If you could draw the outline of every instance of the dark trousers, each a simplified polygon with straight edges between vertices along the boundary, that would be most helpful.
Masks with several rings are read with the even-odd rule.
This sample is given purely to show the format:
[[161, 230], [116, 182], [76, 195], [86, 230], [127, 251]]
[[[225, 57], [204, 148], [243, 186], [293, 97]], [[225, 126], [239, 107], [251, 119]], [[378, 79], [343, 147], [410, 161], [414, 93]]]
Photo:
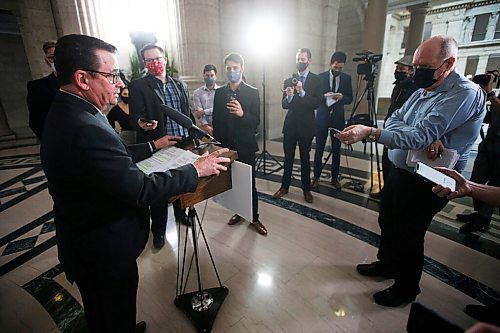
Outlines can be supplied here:
[[[167, 222], [168, 218], [168, 202], [162, 202], [162, 203], [150, 206], [151, 220], [151, 230], [152, 234], [156, 237], [161, 235], [165, 235]], [[181, 209], [179, 200], [173, 202], [173, 206], [175, 217], [178, 219], [180, 215], [185, 214], [185, 210]]]
[[[75, 278], [76, 283], [82, 297], [83, 304], [88, 327], [90, 333], [113, 332], [134, 333], [136, 324], [136, 298], [139, 279], [137, 265], [135, 259], [125, 263], [123, 259], [115, 262], [104, 265], [79, 263], [80, 267], [80, 271]], [[100, 267], [110, 265], [114, 267]]]
[[[482, 184], [486, 184], [487, 183], [492, 186], [500, 186], [500, 142], [495, 145], [495, 141], [486, 139], [485, 141], [481, 142], [478, 148], [478, 153], [474, 162], [473, 170], [471, 176], [471, 181]], [[496, 207], [484, 203], [478, 200], [473, 199], [474, 210], [478, 212], [479, 215], [490, 220]]]
[[381, 231], [380, 245], [377, 257], [382, 262], [395, 270], [396, 274], [394, 287], [397, 291], [406, 295], [416, 295], [420, 292], [419, 285], [424, 263], [424, 236], [435, 214], [445, 207], [448, 201], [446, 198], [440, 198], [431, 191], [433, 184], [408, 171], [393, 167], [390, 172], [382, 193], [378, 220]]
[[255, 173], [255, 168], [256, 162], [255, 153], [245, 154], [240, 154], [240, 152], [238, 152], [238, 158], [237, 160], [243, 163], [250, 165], [252, 168], [252, 200], [253, 216], [253, 220], [255, 220], [259, 218], [258, 209], [258, 197], [256, 188]]
[[282, 178], [282, 188], [288, 189], [290, 185], [296, 146], [299, 145], [299, 149], [301, 166], [301, 186], [303, 191], [310, 191], [311, 180], [310, 179], [310, 154], [313, 137], [300, 137], [297, 130], [285, 131], [283, 144], [285, 161], [284, 164], [284, 172]]
[[[345, 124], [343, 110], [340, 113], [336, 113], [330, 117], [329, 113], [325, 110], [318, 110], [316, 121], [316, 144], [314, 160], [314, 177], [316, 178], [320, 176], [324, 150], [329, 132], [328, 128], [331, 127], [340, 130], [344, 130]], [[341, 142], [332, 135], [335, 133], [330, 133], [332, 154], [331, 173], [332, 179], [337, 179], [339, 174], [340, 164], [340, 158]]]
[[389, 177], [389, 173], [391, 169], [393, 166], [392, 162], [389, 160], [388, 155], [388, 148], [384, 146], [383, 150], [382, 159], [382, 171], [384, 183], [386, 182], [386, 181]]

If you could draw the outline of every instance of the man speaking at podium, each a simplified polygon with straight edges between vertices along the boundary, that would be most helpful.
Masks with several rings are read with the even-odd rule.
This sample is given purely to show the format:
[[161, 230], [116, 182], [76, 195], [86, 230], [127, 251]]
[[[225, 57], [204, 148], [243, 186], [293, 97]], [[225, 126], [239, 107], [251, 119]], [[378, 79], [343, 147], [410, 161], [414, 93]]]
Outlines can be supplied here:
[[136, 297], [139, 277], [136, 260], [147, 243], [149, 231], [149, 205], [166, 201], [169, 197], [196, 190], [199, 177], [217, 174], [226, 168], [221, 163], [231, 162], [228, 158], [218, 157], [225, 149], [200, 158], [192, 164], [175, 169], [146, 175], [136, 167], [135, 162], [151, 156], [154, 150], [170, 146], [176, 142], [173, 137], [166, 136], [155, 141], [127, 147], [109, 124], [102, 112], [110, 105], [116, 105], [120, 88], [125, 86], [120, 79], [115, 47], [99, 39], [82, 35], [68, 35], [59, 39], [55, 55], [55, 64], [61, 89], [57, 94], [47, 117], [41, 148], [41, 159], [53, 201], [59, 259], [69, 281], [76, 283], [81, 294], [88, 326], [90, 332], [143, 332], [146, 325], [143, 321], [136, 326]]

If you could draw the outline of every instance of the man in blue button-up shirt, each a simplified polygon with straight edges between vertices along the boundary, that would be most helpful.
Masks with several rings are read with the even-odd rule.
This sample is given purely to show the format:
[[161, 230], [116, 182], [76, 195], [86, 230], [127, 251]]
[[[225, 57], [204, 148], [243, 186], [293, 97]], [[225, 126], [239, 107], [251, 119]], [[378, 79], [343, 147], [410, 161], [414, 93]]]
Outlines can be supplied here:
[[413, 173], [413, 168], [405, 164], [409, 150], [427, 150], [430, 158], [436, 158], [439, 151], [443, 147], [456, 150], [460, 156], [455, 168], [459, 172], [464, 169], [472, 146], [478, 135], [485, 112], [485, 95], [480, 87], [455, 71], [458, 46], [453, 38], [446, 36], [436, 36], [421, 44], [414, 54], [413, 63], [415, 67], [414, 83], [420, 88], [387, 120], [385, 129], [379, 129], [358, 125], [349, 127], [335, 137], [343, 142], [349, 144], [365, 139], [382, 143], [389, 148], [389, 158], [395, 166], [386, 181], [382, 195], [378, 221], [381, 229], [381, 239], [377, 256], [379, 261], [369, 264], [361, 264], [356, 267], [361, 275], [395, 278], [395, 283], [390, 287], [374, 294], [375, 303], [386, 306], [397, 306], [412, 302], [420, 292], [419, 283], [422, 273], [424, 257], [424, 236], [433, 218], [447, 203], [446, 198], [437, 198], [431, 191], [433, 184], [427, 182]]

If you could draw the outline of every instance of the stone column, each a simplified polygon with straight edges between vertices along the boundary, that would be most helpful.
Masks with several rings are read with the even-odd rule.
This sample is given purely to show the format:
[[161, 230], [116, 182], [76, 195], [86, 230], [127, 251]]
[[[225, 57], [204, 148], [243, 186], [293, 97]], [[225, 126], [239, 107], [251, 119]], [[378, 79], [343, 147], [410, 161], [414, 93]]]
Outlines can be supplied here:
[[408, 38], [405, 50], [405, 55], [412, 55], [416, 49], [422, 42], [423, 32], [425, 21], [426, 15], [429, 8], [427, 2], [422, 4], [415, 5], [407, 8], [410, 13], [410, 22], [408, 32]]
[[363, 47], [376, 53], [380, 53], [383, 51], [385, 28], [386, 19], [387, 15], [387, 0], [369, 0], [366, 12], [364, 29], [363, 36]]
[[490, 14], [489, 21], [487, 26], [487, 30], [485, 40], [493, 40], [495, 34], [497, 19], [499, 15], [499, 12], [494, 12]]
[[221, 61], [219, 25], [219, 1], [201, 0], [179, 0], [179, 44], [180, 50], [177, 61], [181, 78], [191, 84], [189, 89], [193, 89], [202, 84], [202, 71], [205, 64], [213, 64], [217, 67], [219, 79], [223, 79], [223, 70], [220, 66]]
[[[366, 10], [363, 37], [363, 49], [370, 50], [377, 54], [382, 53], [383, 51], [385, 30], [387, 13], [387, 0], [369, 0]], [[367, 99], [364, 98], [356, 111], [356, 114], [369, 113]], [[375, 83], [375, 99], [377, 99], [377, 84], [381, 81], [377, 80]], [[381, 69], [381, 63], [377, 62], [378, 69]], [[360, 89], [364, 89], [363, 85]]]

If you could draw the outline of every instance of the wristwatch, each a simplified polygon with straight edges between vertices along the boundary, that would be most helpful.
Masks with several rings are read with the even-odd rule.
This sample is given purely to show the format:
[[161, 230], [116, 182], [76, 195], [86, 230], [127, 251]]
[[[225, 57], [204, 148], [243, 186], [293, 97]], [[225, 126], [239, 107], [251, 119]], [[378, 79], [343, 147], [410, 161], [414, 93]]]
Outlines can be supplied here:
[[376, 140], [376, 138], [377, 128], [373, 127], [371, 129], [370, 135], [366, 138], [367, 142], [375, 142]]

